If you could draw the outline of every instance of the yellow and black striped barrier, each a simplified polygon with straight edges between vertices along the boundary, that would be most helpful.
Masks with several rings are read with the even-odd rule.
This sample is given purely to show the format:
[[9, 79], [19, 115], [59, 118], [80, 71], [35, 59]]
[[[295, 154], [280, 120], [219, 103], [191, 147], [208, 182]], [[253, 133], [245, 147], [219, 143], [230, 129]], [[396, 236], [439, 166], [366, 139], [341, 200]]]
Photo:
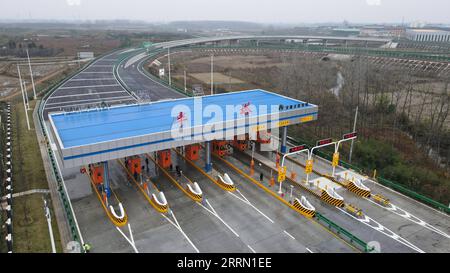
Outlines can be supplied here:
[[348, 186], [347, 184], [347, 189], [352, 192], [359, 196], [367, 198], [369, 198], [371, 194], [371, 191], [367, 189], [363, 189], [357, 186], [353, 181], [349, 181]]
[[202, 195], [196, 194], [192, 191], [190, 190], [188, 186], [186, 186], [186, 191], [187, 193], [193, 200], [197, 202], [201, 202], [202, 200]]
[[384, 206], [389, 206], [390, 204], [390, 200], [386, 198], [380, 194], [376, 194], [371, 196], [374, 201]]
[[310, 218], [314, 217], [315, 213], [315, 209], [309, 209], [302, 205], [300, 201], [296, 198], [295, 197], [293, 204], [294, 209], [298, 212], [306, 217]]
[[155, 159], [151, 156], [148, 153], [146, 156], [155, 163], [158, 167], [172, 183], [173, 183], [189, 197], [196, 202], [201, 202], [202, 200], [202, 195], [195, 194], [187, 185], [185, 189], [170, 173], [159, 164], [156, 159]]
[[180, 153], [177, 149], [173, 149], [174, 151], [186, 161], [196, 169], [221, 188], [227, 191], [228, 191], [232, 192], [236, 190], [236, 188], [234, 184], [232, 185], [227, 184], [223, 182], [217, 177], [217, 179], [215, 179], [198, 166], [192, 161], [188, 159]]
[[344, 200], [342, 199], [336, 198], [330, 195], [327, 191], [322, 189], [321, 195], [320, 198], [325, 202], [332, 205], [333, 206], [339, 207], [343, 207], [344, 205]]
[[227, 184], [222, 181], [219, 177], [217, 177], [216, 182], [223, 188], [225, 188], [225, 190], [232, 192], [236, 190], [236, 188], [234, 184], [232, 185]]
[[130, 172], [125, 166], [122, 161], [118, 160], [117, 160], [120, 165], [124, 168], [127, 174], [127, 175], [135, 184], [147, 200], [158, 212], [164, 213], [168, 212], [168, 204], [164, 205], [160, 205], [159, 203], [153, 196], [150, 198], [145, 190], [134, 178]]
[[[96, 195], [101, 203], [104, 210], [110, 220], [115, 226], [120, 227], [126, 225], [128, 221], [128, 217], [125, 211], [123, 208], [124, 214], [125, 215], [121, 218], [115, 217], [107, 207], [103, 199], [102, 195], [98, 190], [91, 177], [87, 171], [86, 174], [88, 176], [92, 186], [96, 194]], [[120, 202], [117, 196], [111, 187], [111, 190], [117, 202], [120, 204]]]

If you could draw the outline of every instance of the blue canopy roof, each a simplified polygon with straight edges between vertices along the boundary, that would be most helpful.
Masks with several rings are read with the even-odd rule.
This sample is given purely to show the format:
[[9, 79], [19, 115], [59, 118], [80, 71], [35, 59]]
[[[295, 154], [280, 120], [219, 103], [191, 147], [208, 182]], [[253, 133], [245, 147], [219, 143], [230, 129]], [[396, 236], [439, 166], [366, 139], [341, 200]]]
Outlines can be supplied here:
[[[189, 111], [193, 113], [195, 98], [189, 97], [180, 99], [114, 107], [100, 110], [88, 110], [79, 112], [63, 113], [56, 113], [50, 115], [52, 121], [64, 148], [74, 147], [138, 136], [161, 132], [170, 131], [177, 117], [173, 117], [180, 112], [194, 125], [194, 114], [189, 114]], [[220, 107], [225, 116], [227, 106], [232, 106], [239, 107], [249, 103], [257, 109], [261, 106], [267, 106], [267, 114], [271, 114], [271, 106], [274, 105], [277, 112], [289, 109], [307, 108], [315, 106], [310, 104], [259, 89], [246, 91], [227, 93], [201, 97], [202, 108], [202, 112], [208, 107], [213, 105]], [[212, 117], [202, 117], [201, 125], [208, 124]], [[239, 112], [232, 118], [223, 116], [224, 120], [236, 119], [239, 115]], [[251, 117], [259, 113], [250, 112]], [[179, 111], [177, 109], [186, 109]]]

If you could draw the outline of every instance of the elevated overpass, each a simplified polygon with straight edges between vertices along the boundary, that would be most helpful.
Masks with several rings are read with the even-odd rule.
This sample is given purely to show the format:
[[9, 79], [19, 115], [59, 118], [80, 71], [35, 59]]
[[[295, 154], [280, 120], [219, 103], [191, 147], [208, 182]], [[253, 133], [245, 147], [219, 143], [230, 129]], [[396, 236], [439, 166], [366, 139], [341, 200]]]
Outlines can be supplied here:
[[389, 44], [392, 40], [390, 39], [362, 37], [350, 37], [328, 36], [320, 36], [298, 35], [240, 35], [238, 36], [225, 36], [205, 37], [181, 40], [166, 42], [155, 44], [155, 48], [168, 48], [184, 46], [189, 45], [209, 43], [216, 42], [231, 41], [252, 40], [282, 40], [291, 39], [302, 40], [306, 42], [310, 40], [320, 40], [326, 43], [327, 41], [360, 42], [368, 42], [378, 43], [381, 45], [385, 44]]

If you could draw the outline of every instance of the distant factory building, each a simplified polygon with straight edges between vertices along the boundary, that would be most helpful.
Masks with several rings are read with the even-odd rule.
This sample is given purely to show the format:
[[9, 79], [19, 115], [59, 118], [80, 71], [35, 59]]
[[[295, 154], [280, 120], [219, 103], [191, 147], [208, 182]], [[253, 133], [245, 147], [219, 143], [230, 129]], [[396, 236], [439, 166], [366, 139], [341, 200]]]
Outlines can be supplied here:
[[446, 30], [438, 29], [407, 29], [406, 32], [406, 37], [411, 40], [415, 41], [428, 42], [444, 42], [449, 43], [450, 41], [450, 31]]
[[403, 27], [387, 26], [380, 26], [376, 25], [378, 26], [365, 26], [361, 29], [360, 36], [365, 37], [392, 37], [396, 38], [405, 36], [405, 28]]

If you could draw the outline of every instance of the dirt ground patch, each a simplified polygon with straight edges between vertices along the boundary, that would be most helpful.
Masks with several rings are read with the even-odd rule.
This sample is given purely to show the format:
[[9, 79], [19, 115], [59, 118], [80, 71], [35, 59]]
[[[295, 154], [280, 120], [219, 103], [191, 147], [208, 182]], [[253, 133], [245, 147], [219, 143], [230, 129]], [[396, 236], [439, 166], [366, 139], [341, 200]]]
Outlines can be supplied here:
[[[241, 80], [233, 77], [231, 77], [222, 73], [215, 72], [213, 76], [213, 79], [214, 83], [219, 84], [241, 84], [245, 82]], [[211, 74], [209, 73], [192, 73], [194, 74], [190, 74], [190, 76], [203, 82], [207, 84], [210, 84], [211, 80]]]

